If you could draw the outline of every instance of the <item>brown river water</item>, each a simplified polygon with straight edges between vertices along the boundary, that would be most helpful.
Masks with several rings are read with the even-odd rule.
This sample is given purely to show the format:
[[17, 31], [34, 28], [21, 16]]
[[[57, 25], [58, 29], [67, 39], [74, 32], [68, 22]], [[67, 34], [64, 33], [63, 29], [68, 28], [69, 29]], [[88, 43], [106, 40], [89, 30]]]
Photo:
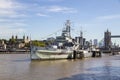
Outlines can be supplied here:
[[100, 58], [91, 58], [80, 60], [61, 60], [43, 61], [31, 61], [30, 58], [29, 54], [0, 54], [0, 80], [120, 80], [120, 55], [112, 56], [104, 56]]

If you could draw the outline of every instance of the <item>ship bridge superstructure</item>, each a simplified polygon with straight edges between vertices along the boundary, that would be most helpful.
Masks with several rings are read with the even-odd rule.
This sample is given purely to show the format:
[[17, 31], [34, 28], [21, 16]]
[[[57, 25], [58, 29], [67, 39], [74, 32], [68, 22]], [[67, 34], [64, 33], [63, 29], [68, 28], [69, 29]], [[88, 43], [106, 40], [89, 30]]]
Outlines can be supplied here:
[[62, 31], [61, 36], [56, 36], [56, 38], [55, 43], [57, 44], [61, 43], [59, 44], [65, 44], [66, 46], [66, 43], [72, 43], [71, 32], [71, 24], [70, 20], [67, 20], [65, 23], [65, 27]]
[[65, 24], [66, 27], [62, 30], [62, 36], [71, 38], [71, 32], [70, 34], [71, 30], [71, 24], [70, 20], [67, 20]]

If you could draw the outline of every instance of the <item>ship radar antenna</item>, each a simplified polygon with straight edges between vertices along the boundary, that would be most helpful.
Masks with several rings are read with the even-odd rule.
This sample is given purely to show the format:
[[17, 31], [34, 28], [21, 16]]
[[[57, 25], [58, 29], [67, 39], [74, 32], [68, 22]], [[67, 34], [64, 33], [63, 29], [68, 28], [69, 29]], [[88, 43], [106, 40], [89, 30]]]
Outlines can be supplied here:
[[67, 20], [65, 24], [66, 28], [66, 35], [69, 37], [71, 37], [70, 31], [71, 33], [70, 29], [71, 31], [71, 26], [70, 28], [71, 23], [70, 20]]
[[71, 24], [69, 19], [68, 21], [67, 19], [67, 23], [66, 21], [65, 25], [70, 27]]

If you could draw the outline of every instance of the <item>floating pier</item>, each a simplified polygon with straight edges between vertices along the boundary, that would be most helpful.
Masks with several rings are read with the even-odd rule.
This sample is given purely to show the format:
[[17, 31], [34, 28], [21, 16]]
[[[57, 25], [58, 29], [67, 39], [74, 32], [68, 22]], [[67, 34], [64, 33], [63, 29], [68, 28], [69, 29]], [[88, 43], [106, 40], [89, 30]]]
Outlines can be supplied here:
[[73, 58], [71, 59], [81, 59], [91, 57], [102, 57], [102, 52], [97, 50], [93, 51], [89, 51], [81, 50], [75, 51], [74, 49], [73, 54]]
[[102, 57], [102, 52], [100, 51], [92, 51], [92, 57]]

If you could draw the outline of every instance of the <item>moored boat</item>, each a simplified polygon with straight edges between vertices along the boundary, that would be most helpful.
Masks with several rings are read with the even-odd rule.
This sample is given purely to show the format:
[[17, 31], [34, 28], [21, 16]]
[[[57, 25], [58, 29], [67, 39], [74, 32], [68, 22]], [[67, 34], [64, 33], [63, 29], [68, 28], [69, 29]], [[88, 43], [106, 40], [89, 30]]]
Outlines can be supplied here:
[[42, 50], [38, 49], [37, 51], [37, 47], [34, 47], [34, 50], [31, 51], [32, 55], [31, 53], [31, 59], [45, 59], [43, 60], [48, 59], [67, 59], [71, 57], [72, 57], [73, 50], [72, 52], [72, 50], [62, 49], [46, 49]]
[[71, 58], [73, 53], [73, 47], [75, 47], [73, 41], [72, 37], [71, 39], [70, 28], [70, 22], [68, 19], [67, 22], [65, 24], [66, 27], [62, 30], [62, 32], [61, 36], [57, 36], [54, 42], [54, 45], [52, 45], [52, 44], [47, 47], [43, 47], [33, 46], [32, 44], [31, 48], [31, 51], [30, 56], [31, 54], [31, 59], [64, 59]]

